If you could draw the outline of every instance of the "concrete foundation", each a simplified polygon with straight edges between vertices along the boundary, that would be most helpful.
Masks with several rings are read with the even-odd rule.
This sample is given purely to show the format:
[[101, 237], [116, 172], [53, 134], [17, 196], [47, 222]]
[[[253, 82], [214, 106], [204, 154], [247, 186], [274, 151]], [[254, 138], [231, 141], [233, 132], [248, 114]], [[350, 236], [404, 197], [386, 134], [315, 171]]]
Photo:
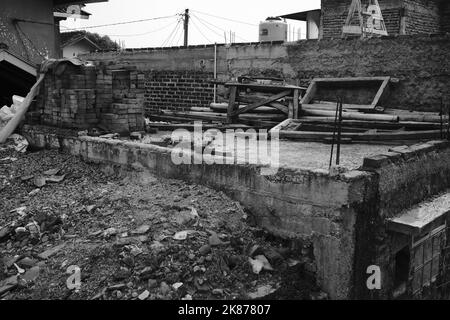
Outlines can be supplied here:
[[[54, 147], [63, 149], [88, 161], [127, 166], [146, 171], [168, 178], [175, 178], [206, 185], [226, 193], [243, 204], [254, 216], [258, 224], [278, 236], [301, 240], [311, 248], [314, 263], [308, 268], [315, 273], [320, 286], [333, 299], [365, 298], [390, 298], [394, 289], [390, 281], [392, 277], [392, 253], [397, 235], [388, 233], [385, 224], [386, 209], [393, 198], [399, 199], [391, 208], [389, 216], [395, 216], [399, 211], [421, 201], [425, 197], [449, 187], [448, 172], [450, 166], [447, 162], [450, 144], [446, 142], [430, 142], [424, 147], [413, 147], [406, 150], [398, 150], [392, 159], [385, 156], [373, 157], [364, 161], [365, 165], [362, 169], [349, 171], [332, 177], [324, 170], [306, 170], [283, 167], [270, 176], [262, 173], [263, 167], [254, 165], [175, 165], [171, 158], [171, 149], [153, 145], [88, 137], [76, 137], [39, 127], [26, 126], [22, 131], [32, 145], [39, 147]], [[369, 290], [366, 285], [367, 268], [372, 265], [379, 265], [382, 271], [383, 285], [381, 290]], [[417, 179], [417, 167], [433, 158], [429, 165], [431, 170], [442, 172], [441, 178]], [[420, 195], [408, 198], [418, 181], [427, 192]], [[403, 174], [401, 186], [386, 182], [394, 175], [398, 175]], [[404, 159], [401, 163], [402, 169], [394, 161], [398, 158]]]

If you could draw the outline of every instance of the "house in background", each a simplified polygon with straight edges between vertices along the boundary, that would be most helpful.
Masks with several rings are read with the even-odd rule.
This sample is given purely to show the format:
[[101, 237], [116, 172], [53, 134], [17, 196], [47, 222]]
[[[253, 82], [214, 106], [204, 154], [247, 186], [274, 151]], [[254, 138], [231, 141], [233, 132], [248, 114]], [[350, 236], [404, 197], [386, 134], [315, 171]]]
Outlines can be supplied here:
[[[425, 33], [430, 34], [450, 32], [450, 1], [446, 0], [378, 0], [386, 26], [389, 35], [408, 35]], [[279, 17], [307, 22], [307, 39], [324, 38], [339, 38], [342, 34], [342, 27], [344, 26], [352, 0], [321, 0], [321, 9], [318, 9], [295, 13], [287, 14]], [[370, 0], [361, 0], [364, 9], [369, 4]]]
[[87, 36], [82, 34], [80, 35], [72, 35], [72, 33], [61, 33], [61, 42], [62, 56], [65, 58], [71, 58], [76, 57], [81, 54], [84, 54], [100, 50], [101, 48], [87, 37]]
[[59, 21], [72, 16], [73, 12], [66, 12], [68, 16], [61, 16], [60, 8], [70, 8], [76, 10], [75, 6], [87, 3], [105, 2], [108, 0], [87, 0], [81, 1], [59, 0], [0, 0], [0, 84], [0, 105], [12, 103], [11, 96], [16, 95], [25, 96], [35, 81], [37, 65], [47, 58], [58, 58], [62, 56], [59, 39]]

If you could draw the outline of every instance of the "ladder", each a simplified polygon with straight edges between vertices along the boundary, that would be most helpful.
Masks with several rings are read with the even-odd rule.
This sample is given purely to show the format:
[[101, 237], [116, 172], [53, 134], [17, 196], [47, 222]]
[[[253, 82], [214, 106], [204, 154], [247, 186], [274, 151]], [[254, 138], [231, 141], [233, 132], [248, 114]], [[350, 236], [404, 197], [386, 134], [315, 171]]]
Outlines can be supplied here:
[[[388, 35], [387, 31], [382, 14], [381, 9], [379, 5], [378, 0], [370, 0], [366, 11], [363, 11], [361, 0], [352, 0], [348, 15], [344, 24], [343, 29], [342, 38], [346, 37], [348, 35], [359, 35], [363, 38], [370, 36], [386, 36]], [[359, 25], [351, 25], [355, 12], [358, 14]]]

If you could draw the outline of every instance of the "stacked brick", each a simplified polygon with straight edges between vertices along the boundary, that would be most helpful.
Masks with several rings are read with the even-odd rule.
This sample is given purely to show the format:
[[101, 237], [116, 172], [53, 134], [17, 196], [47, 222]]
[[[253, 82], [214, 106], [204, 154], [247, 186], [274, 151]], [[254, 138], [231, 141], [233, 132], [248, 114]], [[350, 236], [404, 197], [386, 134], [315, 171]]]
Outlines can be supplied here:
[[36, 107], [28, 113], [27, 118], [28, 123], [38, 123], [59, 127], [77, 129], [86, 129], [96, 127], [103, 127], [112, 132], [125, 133], [135, 131], [143, 131], [145, 127], [143, 102], [144, 96], [144, 75], [136, 72], [124, 70], [110, 71], [99, 70], [95, 67], [77, 67], [69, 65], [62, 75], [57, 76], [51, 72], [47, 73], [38, 97]]
[[166, 110], [189, 111], [193, 106], [200, 107], [208, 107], [213, 100], [213, 86], [210, 82], [213, 77], [213, 73], [205, 72], [181, 71], [152, 71], [146, 74], [146, 81], [145, 86], [146, 90], [145, 99], [145, 107], [148, 114], [158, 112], [161, 110]]

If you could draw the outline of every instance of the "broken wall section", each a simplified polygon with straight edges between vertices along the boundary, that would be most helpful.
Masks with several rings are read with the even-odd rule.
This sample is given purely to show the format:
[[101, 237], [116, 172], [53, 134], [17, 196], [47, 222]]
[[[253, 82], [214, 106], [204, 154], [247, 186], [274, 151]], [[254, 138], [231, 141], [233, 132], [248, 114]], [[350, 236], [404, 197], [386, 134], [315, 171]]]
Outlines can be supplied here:
[[144, 96], [144, 75], [132, 69], [124, 70], [105, 70], [99, 67], [91, 66], [81, 66], [67, 65], [63, 73], [58, 75], [51, 71], [47, 72], [44, 82], [40, 89], [36, 104], [27, 114], [27, 123], [34, 124], [42, 124], [62, 128], [81, 130], [99, 127], [106, 131], [115, 132], [123, 134], [129, 132], [145, 130], [144, 110], [143, 104]]

